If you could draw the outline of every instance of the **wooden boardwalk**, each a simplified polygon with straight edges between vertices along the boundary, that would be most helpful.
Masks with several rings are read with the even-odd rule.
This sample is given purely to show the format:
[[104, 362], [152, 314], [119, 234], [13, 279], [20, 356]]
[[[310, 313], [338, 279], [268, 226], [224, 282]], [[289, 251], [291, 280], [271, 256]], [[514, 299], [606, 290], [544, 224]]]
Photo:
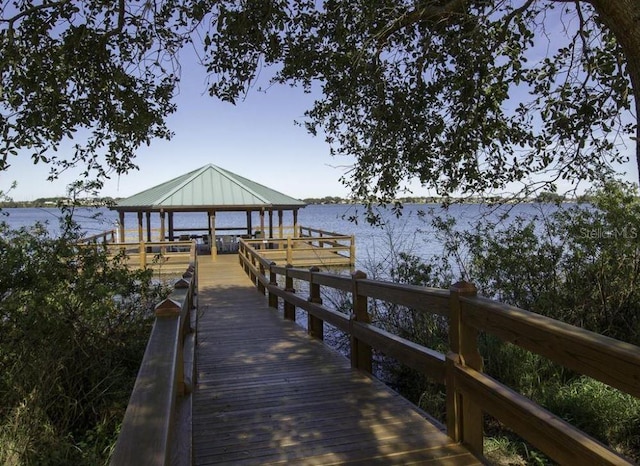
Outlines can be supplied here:
[[376, 380], [351, 368], [346, 358], [309, 337], [292, 322], [286, 321], [267, 305], [267, 300], [253, 286], [239, 265], [237, 255], [224, 255], [213, 262], [204, 258], [199, 263], [197, 378], [193, 404], [193, 459], [195, 465], [222, 464], [420, 464], [469, 465], [481, 463], [463, 448], [456, 444], [407, 401]]

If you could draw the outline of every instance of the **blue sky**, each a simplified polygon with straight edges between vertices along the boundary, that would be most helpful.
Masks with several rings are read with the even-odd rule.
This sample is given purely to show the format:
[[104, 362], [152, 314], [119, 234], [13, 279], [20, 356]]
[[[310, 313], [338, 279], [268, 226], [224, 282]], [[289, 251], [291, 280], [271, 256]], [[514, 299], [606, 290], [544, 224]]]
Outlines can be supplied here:
[[[169, 119], [169, 126], [175, 135], [170, 141], [156, 140], [138, 151], [135, 162], [140, 169], [108, 180], [101, 196], [126, 197], [210, 163], [216, 165], [296, 198], [335, 196], [348, 197], [349, 191], [338, 181], [353, 161], [343, 157], [331, 157], [329, 148], [321, 136], [314, 137], [293, 122], [303, 120], [304, 111], [314, 102], [312, 96], [287, 86], [274, 86], [265, 93], [254, 90], [234, 106], [211, 97], [205, 91], [204, 73], [195, 67], [189, 72], [184, 71], [179, 94], [176, 99], [178, 109]], [[57, 181], [47, 182], [49, 167], [43, 164], [34, 165], [28, 156], [14, 157], [8, 171], [0, 173], [0, 191], [7, 192], [12, 182], [17, 181], [17, 187], [8, 194], [15, 200], [33, 200], [43, 197], [64, 196], [69, 183], [75, 180], [80, 169], [66, 173]], [[634, 162], [620, 168], [619, 172], [628, 172], [627, 180], [637, 181], [637, 171]], [[430, 195], [428, 190], [414, 183], [411, 188], [414, 195]], [[630, 144], [627, 151], [632, 155], [634, 145]]]
[[[313, 137], [302, 127], [295, 125], [294, 121], [303, 119], [304, 111], [311, 106], [313, 98], [299, 90], [284, 86], [274, 86], [266, 93], [252, 90], [245, 100], [233, 105], [221, 102], [206, 93], [205, 72], [197, 66], [190, 66], [185, 62], [179, 94], [176, 99], [178, 110], [169, 118], [169, 125], [175, 135], [171, 141], [157, 140], [139, 150], [135, 161], [141, 170], [107, 181], [102, 196], [126, 197], [210, 163], [214, 164], [297, 198], [334, 195], [346, 197], [349, 191], [338, 181], [350, 160], [331, 157], [327, 146], [322, 137]], [[10, 170], [0, 174], [0, 190], [6, 192], [14, 180], [18, 185], [9, 195], [15, 200], [33, 200], [38, 198], [65, 195], [67, 185], [74, 180], [79, 170], [69, 172], [53, 183], [46, 181], [49, 170], [44, 164], [34, 165], [27, 155], [12, 158]]]
[[[185, 51], [182, 64], [182, 80], [176, 100], [178, 110], [169, 118], [168, 125], [175, 134], [171, 141], [157, 140], [139, 150], [135, 162], [140, 169], [107, 181], [101, 196], [126, 197], [190, 171], [211, 163], [297, 198], [333, 196], [348, 197], [349, 191], [338, 181], [353, 161], [343, 157], [330, 157], [328, 146], [321, 137], [314, 137], [293, 122], [302, 120], [304, 111], [311, 107], [314, 97], [289, 86], [273, 86], [265, 93], [254, 88], [245, 99], [234, 106], [211, 97], [206, 92], [206, 78], [204, 70], [196, 64], [190, 51]], [[8, 194], [15, 200], [32, 200], [43, 197], [64, 196], [68, 185], [77, 178], [80, 169], [66, 173], [54, 182], [47, 182], [49, 167], [42, 164], [34, 165], [28, 155], [12, 158], [10, 170], [0, 173], [0, 191], [7, 192], [12, 182], [17, 181], [17, 187]], [[619, 173], [628, 172], [626, 179], [637, 181], [637, 170], [634, 160], [634, 145], [630, 140], [626, 150], [632, 157], [632, 162], [618, 169]], [[410, 187], [414, 195], [428, 195], [429, 191], [413, 183]], [[565, 27], [558, 22], [551, 25], [559, 28]], [[559, 191], [569, 188], [561, 185]]]

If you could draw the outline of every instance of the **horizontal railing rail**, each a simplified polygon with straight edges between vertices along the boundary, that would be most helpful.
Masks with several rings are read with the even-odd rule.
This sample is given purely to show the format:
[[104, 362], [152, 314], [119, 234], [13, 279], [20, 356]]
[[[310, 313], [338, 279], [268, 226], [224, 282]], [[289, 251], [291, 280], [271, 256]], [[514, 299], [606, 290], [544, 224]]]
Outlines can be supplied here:
[[78, 242], [81, 244], [94, 244], [101, 243], [106, 244], [115, 242], [117, 237], [117, 230], [113, 229], [111, 230], [107, 230], [100, 233], [84, 237]]
[[353, 236], [343, 235], [334, 236], [312, 237], [308, 236], [302, 237], [271, 238], [257, 239], [239, 239], [239, 251], [247, 248], [255, 250], [265, 260], [285, 261], [285, 263], [292, 264], [304, 260], [319, 264], [334, 265], [348, 265], [353, 266], [355, 262], [355, 242]]
[[[234, 226], [215, 226], [216, 235], [232, 233], [237, 237], [268, 238], [271, 231], [273, 234], [272, 238], [303, 237], [344, 236], [339, 234], [303, 226], [285, 225], [273, 225], [264, 229], [258, 226], [252, 226], [249, 234], [246, 225], [238, 225]], [[150, 234], [152, 242], [161, 242], [169, 239], [169, 233], [168, 229], [154, 228], [147, 229], [131, 228], [123, 229], [123, 238], [119, 238], [119, 229], [113, 229], [83, 238], [81, 242], [89, 243], [104, 242], [139, 243], [142, 234], [142, 240], [149, 241], [148, 236]], [[210, 228], [206, 226], [197, 227], [193, 226], [188, 227], [180, 226], [173, 228], [174, 239], [184, 235], [194, 238], [201, 238], [205, 236], [209, 237]]]
[[161, 271], [163, 268], [168, 271], [174, 272], [185, 268], [190, 264], [195, 263], [197, 252], [197, 246], [195, 241], [191, 240], [187, 241], [124, 243], [110, 243], [106, 245], [108, 252], [112, 255], [124, 254], [128, 266], [139, 268], [150, 268]]
[[[194, 261], [176, 284], [170, 296], [155, 307], [156, 317], [124, 418], [120, 432], [110, 461], [110, 465], [168, 465], [178, 449], [190, 444], [189, 440], [184, 441], [180, 436], [190, 436], [190, 432], [182, 432], [179, 419], [190, 419], [190, 414], [178, 410], [190, 410], [190, 403], [180, 402], [191, 394], [195, 380], [195, 341], [196, 315], [193, 311], [197, 268]], [[180, 451], [181, 456], [190, 458], [190, 452]]]
[[[329, 323], [347, 334], [350, 339], [351, 362], [353, 367], [372, 372], [372, 348], [417, 370], [433, 380], [445, 385], [447, 400], [446, 426], [449, 437], [465, 444], [478, 456], [483, 456], [483, 414], [487, 413], [502, 422], [555, 461], [564, 464], [633, 464], [617, 453], [520, 394], [483, 373], [483, 361], [478, 349], [478, 332], [484, 332], [546, 357], [577, 372], [597, 379], [635, 397], [640, 397], [640, 348], [530, 312], [477, 296], [475, 287], [471, 283], [461, 282], [446, 290], [398, 284], [368, 279], [363, 272], [355, 272], [349, 277], [320, 272], [316, 267], [308, 270], [276, 265], [263, 257], [251, 247], [242, 247], [240, 253], [240, 264], [261, 293], [268, 294], [268, 304], [276, 309], [281, 298], [286, 319], [295, 320], [295, 308], [307, 311], [307, 330], [313, 336], [323, 340], [324, 322]], [[449, 331], [449, 352], [443, 354], [383, 330], [371, 324], [367, 304], [373, 299], [412, 308], [419, 312], [437, 314], [447, 319]], [[349, 315], [322, 306], [321, 287], [333, 288], [350, 294], [352, 309]], [[294, 279], [307, 283], [309, 296], [295, 294]]]

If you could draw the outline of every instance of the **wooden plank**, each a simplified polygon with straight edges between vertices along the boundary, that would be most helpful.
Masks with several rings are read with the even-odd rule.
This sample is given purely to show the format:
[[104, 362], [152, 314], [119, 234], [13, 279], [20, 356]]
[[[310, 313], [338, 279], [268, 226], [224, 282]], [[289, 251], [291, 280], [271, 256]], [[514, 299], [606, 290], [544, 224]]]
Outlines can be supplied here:
[[315, 246], [300, 247], [297, 245], [289, 251], [289, 256], [286, 248], [276, 249], [257, 249], [253, 251], [266, 263], [272, 262], [283, 265], [289, 261], [294, 267], [327, 266], [350, 266], [353, 260], [350, 256], [350, 251], [348, 247], [344, 248], [326, 248]]
[[599, 380], [634, 396], [640, 398], [640, 354], [638, 347], [537, 314], [484, 298], [462, 298], [461, 302], [464, 321], [476, 328], [497, 336], [505, 341], [513, 343], [535, 353], [542, 355], [566, 367]]
[[353, 322], [353, 333], [356, 338], [360, 339], [388, 356], [395, 358], [404, 364], [420, 372], [436, 382], [445, 383], [445, 356], [438, 352], [422, 346], [367, 323]]
[[561, 464], [631, 465], [633, 463], [610, 450], [602, 444], [518, 393], [499, 383], [486, 375], [464, 366], [455, 365], [457, 385], [466, 397], [470, 397], [487, 412], [507, 425], [550, 457]]
[[445, 316], [449, 316], [449, 291], [447, 290], [423, 287], [414, 285], [394, 283], [367, 279], [359, 282], [359, 289], [362, 294], [372, 298], [390, 302], [420, 311], [428, 313], [433, 313]]
[[293, 322], [283, 320], [280, 312], [267, 306], [267, 299], [257, 292], [236, 259], [222, 256], [215, 262], [199, 261], [199, 310], [197, 356], [198, 381], [194, 393], [193, 426], [194, 465], [230, 463], [239, 464], [345, 464], [350, 462], [390, 464], [437, 464], [440, 457], [449, 464], [482, 464], [428, 420], [426, 415], [378, 381], [350, 368], [348, 359], [308, 336]]

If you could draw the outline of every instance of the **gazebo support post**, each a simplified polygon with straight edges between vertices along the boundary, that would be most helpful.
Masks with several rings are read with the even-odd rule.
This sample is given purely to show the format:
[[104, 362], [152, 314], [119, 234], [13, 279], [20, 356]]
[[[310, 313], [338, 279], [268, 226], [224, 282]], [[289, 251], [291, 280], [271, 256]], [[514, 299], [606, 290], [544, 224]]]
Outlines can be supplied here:
[[119, 211], [119, 226], [118, 224], [119, 232], [119, 242], [124, 244], [125, 240], [125, 212], [123, 211]]
[[169, 210], [168, 215], [168, 227], [169, 231], [168, 235], [169, 241], [174, 241], [174, 212]]
[[147, 238], [147, 242], [151, 242], [152, 241], [151, 222], [151, 211], [146, 211], [146, 222]]
[[211, 257], [214, 262], [217, 258], [217, 249], [216, 234], [216, 230], [215, 221], [216, 215], [215, 211], [208, 211], [209, 223], [209, 245], [211, 253]]
[[165, 213], [164, 209], [161, 209], [159, 213], [160, 219], [160, 240], [161, 242], [165, 241]]
[[138, 225], [138, 242], [142, 243], [144, 238], [143, 235], [143, 213], [144, 212], [140, 211], [137, 213]]
[[278, 216], [279, 234], [279, 238], [284, 238], [283, 221], [283, 211], [284, 210], [280, 209], [278, 211]]

